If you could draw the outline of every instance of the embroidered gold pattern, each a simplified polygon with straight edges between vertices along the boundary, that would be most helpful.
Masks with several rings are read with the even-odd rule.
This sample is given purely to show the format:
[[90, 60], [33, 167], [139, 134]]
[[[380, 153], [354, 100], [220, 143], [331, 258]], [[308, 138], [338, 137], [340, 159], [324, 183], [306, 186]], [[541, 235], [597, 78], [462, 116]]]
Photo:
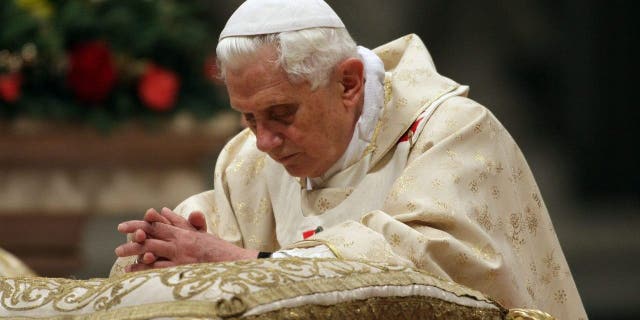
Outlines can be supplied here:
[[538, 310], [528, 309], [522, 309], [516, 308], [518, 309], [510, 309], [506, 316], [505, 320], [555, 320], [554, 317], [544, 312]]
[[556, 262], [555, 261], [554, 256], [554, 252], [552, 251], [547, 254], [543, 260], [544, 265], [546, 266], [548, 271], [550, 272], [553, 277], [558, 277], [560, 269], [560, 265]]
[[567, 297], [565, 290], [561, 290], [563, 289], [556, 291], [554, 294], [554, 299], [557, 303], [562, 304], [566, 303]]
[[498, 187], [494, 185], [494, 186], [491, 187], [491, 194], [493, 198], [493, 199], [498, 200], [500, 197], [500, 191]]
[[479, 182], [477, 180], [473, 180], [469, 182], [468, 186], [470, 191], [474, 193], [477, 193], [479, 190]]
[[392, 82], [391, 78], [387, 77], [385, 77], [384, 82], [384, 105], [387, 106], [388, 104], [392, 99]]
[[529, 233], [534, 235], [537, 233], [538, 225], [538, 219], [534, 211], [529, 208], [529, 206], [525, 207], [526, 220], [527, 228], [529, 232]]
[[523, 173], [522, 169], [518, 168], [512, 168], [511, 176], [509, 179], [510, 182], [515, 183], [519, 182], [522, 178], [524, 173]]
[[401, 239], [399, 235], [395, 233], [390, 235], [390, 240], [389, 242], [392, 246], [397, 247], [400, 245]]
[[328, 209], [332, 208], [332, 206], [328, 199], [327, 199], [324, 197], [320, 197], [317, 202], [316, 207], [317, 207], [319, 211], [323, 212], [328, 210]]
[[467, 254], [465, 253], [458, 253], [455, 259], [457, 265], [463, 266], [467, 263], [468, 263], [469, 258]]
[[523, 224], [522, 219], [522, 213], [511, 213], [509, 221], [511, 229], [511, 232], [507, 234], [507, 237], [511, 242], [514, 248], [517, 250], [525, 243], [525, 239], [522, 235]]
[[474, 130], [473, 128], [475, 134], [479, 134], [482, 133], [483, 130], [482, 125], [483, 124], [479, 123], [474, 126]]
[[482, 207], [478, 208], [474, 208], [474, 212], [472, 213], [472, 217], [485, 231], [489, 232], [493, 229], [494, 225], [488, 210], [488, 205], [483, 205]]
[[233, 169], [231, 170], [235, 173], [236, 173], [242, 169], [243, 164], [245, 160], [243, 159], [238, 159], [233, 163], [232, 167]]
[[[188, 265], [164, 269], [125, 274], [118, 277], [106, 279], [79, 280], [46, 278], [0, 278], [0, 311], [21, 311], [27, 317], [34, 314], [55, 314], [62, 318], [75, 318], [81, 315], [102, 318], [198, 317], [215, 318], [226, 315], [232, 316], [233, 310], [247, 310], [256, 306], [294, 297], [320, 292], [346, 291], [368, 286], [417, 284], [437, 287], [459, 296], [465, 296], [495, 305], [495, 309], [471, 308], [486, 311], [490, 310], [504, 312], [504, 310], [478, 292], [447, 281], [432, 277], [425, 272], [407, 267], [365, 262], [330, 259], [265, 259], [227, 263]], [[146, 303], [136, 300], [152, 291], [157, 294], [154, 302]], [[429, 303], [424, 297], [420, 297], [422, 304]], [[164, 297], [164, 292], [171, 293], [169, 297]]]
[[449, 149], [446, 150], [447, 155], [452, 161], [456, 158], [457, 154], [456, 152]]
[[396, 100], [395, 104], [395, 108], [398, 109], [403, 108], [407, 106], [408, 100], [405, 98], [400, 98]]
[[403, 175], [394, 183], [394, 187], [389, 195], [390, 199], [395, 200], [397, 200], [399, 196], [408, 190], [408, 187], [412, 185], [414, 182], [415, 177], [407, 175]]
[[260, 173], [264, 167], [265, 163], [266, 155], [263, 154], [254, 161], [250, 165], [245, 172], [245, 185], [248, 185], [253, 182], [253, 181]]
[[536, 193], [532, 193], [532, 198], [536, 204], [538, 208], [541, 208], [542, 206], [542, 202], [538, 194]]
[[433, 298], [417, 297], [375, 297], [362, 300], [357, 300], [335, 304], [329, 308], [322, 305], [306, 305], [302, 307], [282, 309], [265, 314], [243, 318], [249, 320], [297, 319], [421, 319], [425, 320], [448, 319], [465, 319], [469, 320], [494, 319], [502, 319], [505, 312], [494, 309], [482, 309], [463, 306]]

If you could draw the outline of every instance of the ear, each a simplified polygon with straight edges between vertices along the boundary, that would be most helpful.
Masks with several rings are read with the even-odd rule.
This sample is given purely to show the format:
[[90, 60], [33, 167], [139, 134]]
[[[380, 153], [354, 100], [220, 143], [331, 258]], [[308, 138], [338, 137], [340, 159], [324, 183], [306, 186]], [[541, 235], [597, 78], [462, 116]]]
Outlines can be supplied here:
[[361, 60], [354, 58], [348, 58], [339, 64], [336, 70], [339, 82], [340, 82], [342, 91], [341, 95], [345, 106], [349, 107], [358, 106], [361, 99], [364, 93], [364, 66]]

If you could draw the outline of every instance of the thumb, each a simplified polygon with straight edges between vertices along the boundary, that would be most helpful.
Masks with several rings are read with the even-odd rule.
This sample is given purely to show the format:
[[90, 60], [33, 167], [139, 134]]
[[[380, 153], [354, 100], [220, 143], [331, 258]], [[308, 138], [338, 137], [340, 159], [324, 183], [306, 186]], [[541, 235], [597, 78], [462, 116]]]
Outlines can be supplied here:
[[207, 230], [207, 226], [206, 219], [203, 213], [199, 211], [194, 211], [189, 215], [188, 220], [191, 225], [198, 231], [202, 232], [206, 232]]

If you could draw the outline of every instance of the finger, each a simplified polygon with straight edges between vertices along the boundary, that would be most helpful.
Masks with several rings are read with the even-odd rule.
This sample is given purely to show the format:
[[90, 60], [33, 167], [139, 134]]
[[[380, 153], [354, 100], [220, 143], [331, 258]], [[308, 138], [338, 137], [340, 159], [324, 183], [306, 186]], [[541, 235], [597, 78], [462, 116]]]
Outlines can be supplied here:
[[144, 220], [149, 223], [158, 222], [168, 224], [172, 224], [171, 221], [161, 215], [159, 212], [152, 208], [150, 208], [150, 210], [149, 208], [145, 214], [144, 219]]
[[177, 214], [171, 210], [165, 207], [161, 211], [161, 215], [171, 221], [171, 224], [175, 226], [183, 229], [192, 230], [196, 230], [185, 218], [180, 215]]
[[146, 252], [144, 245], [136, 242], [131, 242], [118, 246], [115, 250], [115, 254], [119, 257], [135, 256], [143, 254]]
[[117, 228], [117, 230], [121, 233], [125, 233], [125, 234], [134, 232], [138, 229], [140, 229], [148, 233], [149, 229], [151, 225], [148, 222], [140, 220], [130, 220], [132, 221], [127, 221], [119, 224]]
[[153, 266], [144, 264], [131, 264], [133, 265], [126, 266], [125, 269], [126, 272], [134, 272], [148, 270], [153, 269]]
[[175, 246], [173, 243], [161, 240], [155, 239], [149, 239], [145, 241], [144, 246], [146, 253], [151, 253], [157, 258], [161, 258], [159, 257], [165, 258], [170, 260], [175, 258], [177, 251]]
[[139, 229], [133, 233], [132, 241], [139, 243], [143, 243], [147, 238], [147, 235], [143, 230]]
[[193, 211], [189, 216], [188, 220], [191, 225], [197, 230], [202, 232], [206, 232], [207, 228], [206, 219], [203, 213], [199, 211]]
[[[175, 226], [167, 224], [154, 222], [151, 225], [149, 229], [149, 233], [147, 234], [147, 238], [151, 238], [160, 239], [166, 241], [170, 241], [176, 239], [176, 236], [178, 233], [185, 232], [185, 229]], [[190, 228], [186, 231], [196, 231], [189, 223]]]
[[156, 261], [153, 265], [154, 268], [163, 268], [172, 267], [178, 265], [174, 262], [169, 260], [158, 260], [160, 261]]
[[139, 261], [143, 263], [148, 265], [152, 264], [157, 261], [157, 257], [151, 252], [147, 252], [143, 254]]

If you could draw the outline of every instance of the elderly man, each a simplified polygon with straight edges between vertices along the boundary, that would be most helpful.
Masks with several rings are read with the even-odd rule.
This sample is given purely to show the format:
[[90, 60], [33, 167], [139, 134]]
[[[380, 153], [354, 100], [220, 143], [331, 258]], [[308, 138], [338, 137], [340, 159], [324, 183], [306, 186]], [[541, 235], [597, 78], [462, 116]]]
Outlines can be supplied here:
[[500, 123], [486, 108], [465, 97], [468, 88], [438, 74], [422, 41], [413, 34], [371, 50], [357, 46], [334, 11], [321, 0], [248, 0], [232, 15], [221, 34], [217, 54], [233, 108], [241, 113], [249, 127], [230, 141], [219, 156], [215, 172], [215, 189], [189, 198], [174, 210], [147, 211], [144, 220], [121, 223], [118, 231], [130, 234], [133, 241], [115, 249], [119, 259], [112, 272], [132, 271], [190, 263], [293, 256], [362, 259], [416, 266], [443, 278], [464, 284], [490, 295], [508, 307], [539, 308], [566, 320], [587, 317], [536, 183], [518, 147]]

